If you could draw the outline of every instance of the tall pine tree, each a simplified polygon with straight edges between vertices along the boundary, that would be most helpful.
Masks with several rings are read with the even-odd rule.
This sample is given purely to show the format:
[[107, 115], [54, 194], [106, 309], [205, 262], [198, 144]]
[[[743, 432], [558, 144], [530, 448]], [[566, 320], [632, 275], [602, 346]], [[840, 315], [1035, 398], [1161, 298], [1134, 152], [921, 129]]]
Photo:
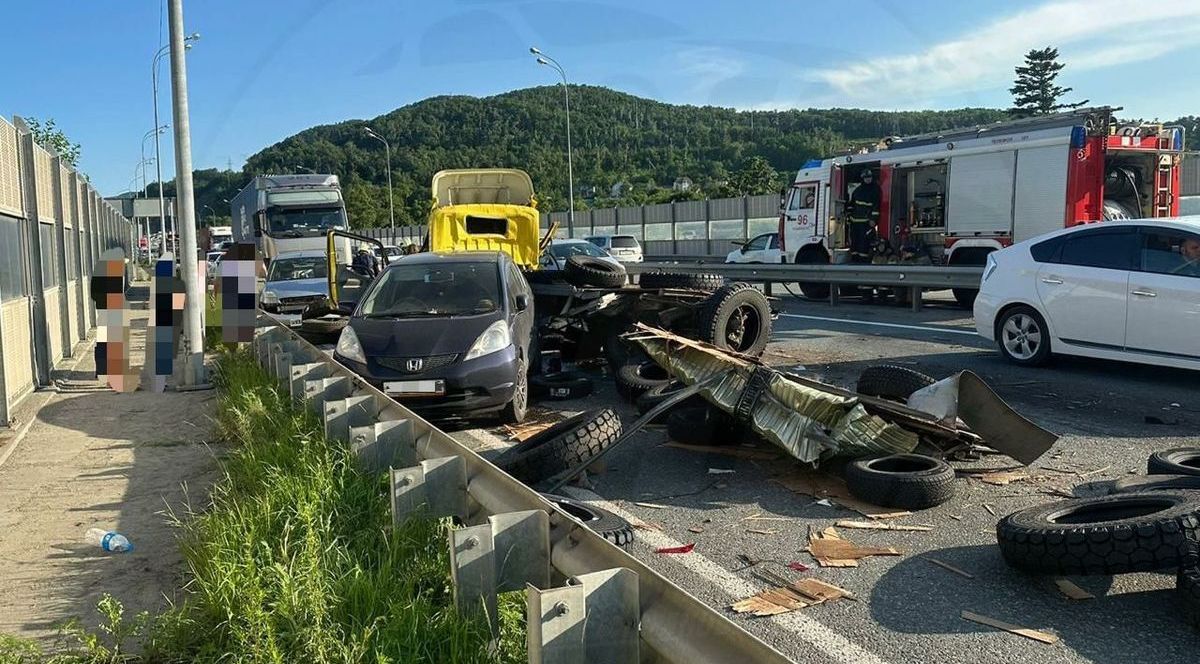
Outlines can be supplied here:
[[1043, 49], [1032, 49], [1025, 55], [1025, 65], [1015, 67], [1016, 78], [1013, 86], [1008, 90], [1014, 95], [1014, 104], [1009, 113], [1018, 116], [1026, 116], [1052, 113], [1064, 109], [1073, 109], [1085, 105], [1089, 100], [1072, 103], [1059, 103], [1060, 98], [1073, 90], [1069, 87], [1062, 87], [1055, 84], [1055, 80], [1065, 65], [1059, 61], [1057, 48], [1047, 47]]

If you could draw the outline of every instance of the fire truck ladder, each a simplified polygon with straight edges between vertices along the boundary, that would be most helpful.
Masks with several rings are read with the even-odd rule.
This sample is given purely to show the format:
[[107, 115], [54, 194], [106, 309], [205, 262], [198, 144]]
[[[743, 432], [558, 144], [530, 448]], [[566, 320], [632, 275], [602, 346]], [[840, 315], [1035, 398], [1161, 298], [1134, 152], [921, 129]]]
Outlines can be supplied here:
[[1154, 179], [1155, 194], [1154, 205], [1154, 217], [1171, 217], [1173, 198], [1172, 186], [1173, 177], [1173, 157], [1169, 154], [1161, 152], [1157, 156], [1157, 162]]

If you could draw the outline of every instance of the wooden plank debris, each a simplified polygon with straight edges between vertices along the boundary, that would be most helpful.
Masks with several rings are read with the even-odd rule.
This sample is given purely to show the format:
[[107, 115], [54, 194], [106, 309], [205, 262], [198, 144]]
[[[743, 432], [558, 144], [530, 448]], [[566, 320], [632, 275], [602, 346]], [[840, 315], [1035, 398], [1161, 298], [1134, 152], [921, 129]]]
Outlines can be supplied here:
[[975, 579], [974, 575], [950, 564], [934, 558], [926, 556], [925, 559], [934, 564], [954, 573], [969, 579]]
[[834, 525], [838, 527], [853, 529], [876, 530], [908, 531], [921, 532], [933, 531], [933, 527], [925, 525], [914, 525], [894, 524], [885, 522], [871, 521], [837, 520]]
[[1085, 590], [1066, 578], [1057, 578], [1054, 582], [1061, 593], [1072, 600], [1082, 600], [1095, 599], [1095, 595]]
[[858, 512], [864, 516], [874, 519], [888, 519], [911, 515], [911, 511], [898, 511], [894, 509], [869, 504], [852, 497], [843, 479], [814, 471], [805, 471], [771, 478], [773, 481], [794, 492], [820, 499], [828, 499], [847, 509]]
[[961, 617], [966, 620], [992, 627], [1047, 644], [1056, 644], [1060, 638], [1055, 635], [1045, 632], [1015, 625], [968, 611], [961, 611]]
[[768, 616], [780, 614], [839, 599], [852, 597], [851, 593], [841, 588], [814, 578], [805, 578], [784, 586], [769, 588], [731, 605], [732, 610], [739, 613], [751, 613], [756, 616]]
[[809, 533], [809, 545], [807, 550], [822, 567], [857, 567], [860, 559], [872, 556], [901, 556], [901, 551], [891, 547], [865, 547], [857, 545], [840, 537], [835, 528], [829, 527], [821, 531]]

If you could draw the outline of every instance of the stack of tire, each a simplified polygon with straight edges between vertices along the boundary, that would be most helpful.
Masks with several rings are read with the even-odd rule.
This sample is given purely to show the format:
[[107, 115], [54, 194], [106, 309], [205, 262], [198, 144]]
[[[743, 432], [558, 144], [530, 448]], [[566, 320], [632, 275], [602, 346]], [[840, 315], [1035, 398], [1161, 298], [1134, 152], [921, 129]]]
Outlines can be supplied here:
[[1112, 484], [1109, 495], [1070, 499], [1024, 509], [1004, 517], [997, 525], [997, 537], [1003, 558], [1010, 566], [1027, 572], [1047, 574], [1094, 575], [1171, 570], [1177, 572], [1177, 594], [1189, 621], [1200, 630], [1200, 448], [1179, 448], [1153, 453], [1147, 462], [1148, 477], [1122, 479]]

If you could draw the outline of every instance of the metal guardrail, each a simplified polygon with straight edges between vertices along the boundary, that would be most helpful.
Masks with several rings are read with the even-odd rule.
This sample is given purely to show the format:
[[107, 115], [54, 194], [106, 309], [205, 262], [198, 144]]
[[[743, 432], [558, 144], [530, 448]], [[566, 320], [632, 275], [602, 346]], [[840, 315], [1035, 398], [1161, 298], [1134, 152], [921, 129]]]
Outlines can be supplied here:
[[[257, 331], [253, 345], [259, 362], [286, 384], [293, 397], [323, 415], [328, 437], [346, 441], [361, 465], [379, 472], [390, 468], [393, 523], [416, 511], [431, 516], [454, 516], [468, 526], [451, 532], [449, 545], [456, 602], [460, 610], [468, 611], [486, 607], [494, 629], [496, 593], [526, 589], [529, 661], [549, 664], [654, 661], [706, 664], [734, 662], [787, 663], [786, 657], [542, 498], [529, 488], [367, 383], [288, 328], [268, 324]], [[551, 587], [566, 578], [566, 586]]]

